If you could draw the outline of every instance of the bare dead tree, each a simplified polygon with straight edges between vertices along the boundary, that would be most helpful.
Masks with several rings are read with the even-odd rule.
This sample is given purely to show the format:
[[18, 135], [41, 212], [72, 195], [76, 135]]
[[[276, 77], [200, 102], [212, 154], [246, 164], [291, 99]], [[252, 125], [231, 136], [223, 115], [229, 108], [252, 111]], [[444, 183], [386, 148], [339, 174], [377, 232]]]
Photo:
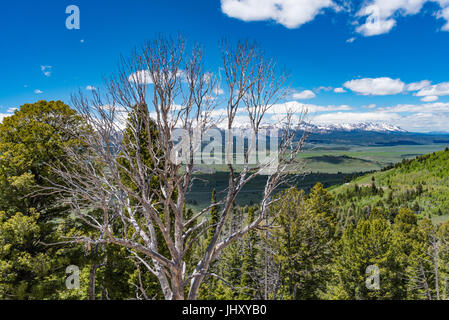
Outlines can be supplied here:
[[[303, 123], [304, 111], [295, 116], [291, 110], [285, 116], [278, 154], [266, 161], [252, 165], [250, 160], [256, 148], [256, 139], [252, 139], [244, 153], [241, 169], [237, 170], [231, 156], [227, 154], [229, 181], [224, 199], [189, 217], [185, 217], [186, 196], [192, 186], [195, 156], [201, 147], [201, 137], [217, 124], [216, 113], [227, 114], [224, 120], [228, 131], [234, 130], [237, 115], [246, 114], [252, 137], [256, 137], [264, 124], [263, 119], [273, 106], [282, 102], [285, 97], [286, 74], [278, 72], [275, 63], [264, 58], [262, 51], [255, 45], [244, 41], [232, 46], [226, 41], [222, 42], [223, 79], [212, 73], [205, 71], [202, 48], [196, 44], [189, 55], [183, 38], [166, 38], [162, 36], [145, 44], [141, 51], [135, 51], [130, 59], [122, 59], [118, 73], [106, 81], [106, 93], [94, 92], [90, 100], [80, 93], [73, 97], [73, 104], [90, 128], [80, 137], [85, 148], [67, 148], [70, 165], [53, 166], [53, 170], [63, 178], [64, 183], [51, 185], [45, 192], [58, 193], [86, 225], [102, 233], [100, 239], [85, 237], [72, 238], [68, 242], [107, 243], [126, 247], [144, 267], [157, 277], [165, 299], [197, 299], [200, 287], [208, 273], [210, 265], [224, 249], [250, 231], [267, 225], [269, 208], [273, 201], [272, 194], [286, 179], [296, 163], [296, 157], [305, 142], [307, 135], [296, 141], [298, 126]], [[254, 221], [227, 235], [222, 231], [232, 211], [233, 203], [246, 184], [261, 174], [267, 178], [258, 213]], [[214, 235], [189, 273], [186, 264], [186, 256], [198, 239], [213, 227]], [[220, 207], [220, 220], [215, 226], [208, 223], [207, 213], [214, 206]], [[227, 151], [232, 150], [232, 136], [228, 135], [226, 143]], [[139, 283], [140, 296], [147, 296]], [[167, 249], [169, 253], [163, 253], [162, 247]]]

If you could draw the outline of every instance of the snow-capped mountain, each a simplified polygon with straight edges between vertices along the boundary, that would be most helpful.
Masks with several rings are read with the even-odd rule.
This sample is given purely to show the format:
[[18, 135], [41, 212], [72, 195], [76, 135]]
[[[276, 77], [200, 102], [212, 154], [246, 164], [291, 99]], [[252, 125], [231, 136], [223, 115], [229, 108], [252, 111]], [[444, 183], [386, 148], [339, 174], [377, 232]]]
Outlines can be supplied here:
[[318, 132], [322, 133], [334, 131], [343, 131], [347, 132], [356, 131], [382, 132], [386, 133], [387, 132], [398, 132], [403, 133], [407, 131], [397, 126], [386, 123], [362, 122], [358, 123], [352, 123], [330, 124], [311, 124], [310, 127], [312, 132]]
[[[335, 131], [342, 132], [368, 132], [391, 133], [403, 133], [408, 132], [397, 126], [386, 123], [364, 122], [359, 123], [352, 123], [330, 124], [313, 124], [301, 125], [300, 128], [294, 128], [297, 129], [306, 129], [314, 133], [327, 133]], [[262, 128], [267, 129], [281, 129], [286, 127], [283, 123], [270, 123], [268, 124], [261, 125]], [[235, 128], [244, 130], [245, 129], [250, 129], [250, 123], [236, 123]], [[225, 127], [218, 126], [222, 129]]]

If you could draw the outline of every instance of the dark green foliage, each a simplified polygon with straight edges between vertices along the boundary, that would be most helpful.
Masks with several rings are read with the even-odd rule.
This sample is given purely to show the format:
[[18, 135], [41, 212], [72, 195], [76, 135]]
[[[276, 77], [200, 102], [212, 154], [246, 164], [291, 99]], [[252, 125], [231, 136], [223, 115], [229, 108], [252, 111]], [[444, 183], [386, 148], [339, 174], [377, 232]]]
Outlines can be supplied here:
[[[23, 105], [13, 116], [5, 118], [0, 125], [0, 299], [47, 299], [63, 297], [83, 297], [83, 292], [75, 292], [69, 295], [65, 291], [65, 270], [67, 266], [74, 264], [82, 266], [85, 261], [81, 247], [46, 246], [45, 244], [59, 242], [68, 229], [58, 225], [67, 208], [60, 205], [54, 195], [38, 192], [38, 186], [48, 186], [59, 181], [59, 177], [51, 170], [49, 164], [64, 163], [64, 147], [70, 145], [83, 145], [78, 139], [78, 134], [83, 128], [82, 123], [76, 112], [60, 101], [40, 101], [34, 104]], [[69, 226], [73, 222], [68, 219], [64, 225]]]
[[40, 101], [34, 104], [25, 104], [11, 116], [4, 119], [0, 126], [0, 209], [13, 214], [20, 212], [26, 213], [31, 207], [41, 213], [40, 219], [51, 219], [60, 212], [60, 208], [55, 208], [55, 198], [48, 195], [40, 195], [28, 196], [36, 190], [37, 186], [48, 186], [51, 181], [58, 182], [58, 176], [51, 170], [49, 165], [64, 159], [64, 147], [69, 145], [80, 144], [77, 133], [81, 128], [82, 123], [76, 112], [60, 101]]

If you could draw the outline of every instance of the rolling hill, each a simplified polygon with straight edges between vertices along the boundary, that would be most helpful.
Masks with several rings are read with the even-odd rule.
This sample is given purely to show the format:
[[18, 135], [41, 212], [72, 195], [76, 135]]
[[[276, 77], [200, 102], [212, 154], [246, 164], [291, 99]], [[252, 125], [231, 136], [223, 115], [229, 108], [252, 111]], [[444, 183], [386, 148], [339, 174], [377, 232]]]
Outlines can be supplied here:
[[395, 165], [385, 168], [378, 172], [360, 177], [349, 183], [331, 189], [336, 199], [336, 207], [338, 207], [340, 220], [357, 219], [366, 215], [376, 207], [381, 210], [392, 218], [396, 215], [399, 209], [403, 207], [411, 208], [420, 217], [429, 217], [435, 222], [449, 220], [449, 147], [446, 150], [418, 157], [411, 160], [406, 159]]

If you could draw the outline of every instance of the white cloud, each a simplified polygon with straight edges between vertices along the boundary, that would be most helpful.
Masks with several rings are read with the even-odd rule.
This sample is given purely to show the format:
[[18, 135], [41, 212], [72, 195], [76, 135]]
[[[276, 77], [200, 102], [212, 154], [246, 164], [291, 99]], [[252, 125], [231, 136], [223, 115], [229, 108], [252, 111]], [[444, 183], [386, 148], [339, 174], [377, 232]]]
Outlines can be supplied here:
[[132, 74], [128, 77], [128, 81], [133, 83], [140, 84], [144, 84], [148, 85], [149, 84], [153, 84], [153, 79], [149, 70], [141, 70]]
[[224, 94], [224, 90], [218, 87], [214, 89], [215, 96], [216, 94], [217, 96], [220, 95]]
[[41, 94], [44, 92], [38, 89], [37, 89], [33, 91], [35, 92], [33, 93], [37, 94]]
[[334, 91], [336, 93], [346, 93], [347, 91], [343, 88], [335, 88]]
[[426, 87], [421, 89], [417, 94], [415, 95], [420, 97], [427, 96], [444, 96], [449, 95], [449, 82], [446, 82]]
[[395, 20], [389, 19], [390, 20], [382, 21], [375, 21], [371, 20], [360, 26], [356, 28], [356, 31], [364, 35], [365, 36], [371, 36], [378, 35], [386, 33], [388, 33], [396, 24]]
[[447, 123], [449, 123], [449, 113], [438, 113], [421, 112], [417, 113], [414, 113], [403, 117], [395, 123], [403, 128], [409, 131], [414, 132], [449, 132], [448, 128]]
[[306, 110], [309, 114], [312, 113], [326, 112], [337, 111], [348, 111], [352, 109], [349, 105], [341, 105], [337, 106], [333, 105], [325, 106], [321, 106], [310, 104], [306, 104], [294, 101], [273, 105], [267, 112], [267, 114], [279, 114], [296, 113], [300, 113]]
[[417, 104], [419, 105], [411, 104], [401, 104], [391, 107], [386, 107], [378, 109], [378, 110], [386, 112], [397, 112], [410, 113], [433, 112], [437, 113], [442, 112], [449, 113], [449, 103], [435, 102], [436, 103]]
[[13, 108], [9, 108], [7, 111], [7, 113], [13, 113], [17, 110], [19, 109], [15, 107], [11, 107]]
[[353, 37], [348, 39], [345, 41], [348, 43], [353, 43], [356, 39], [357, 38]]
[[320, 86], [322, 87], [318, 87], [318, 88], [314, 90], [318, 93], [320, 93], [322, 91], [328, 92], [333, 90], [333, 87], [329, 86], [328, 87], [324, 86]]
[[426, 96], [428, 97], [423, 97], [421, 100], [421, 101], [426, 102], [433, 102], [438, 100], [440, 98], [437, 96]]
[[313, 122], [320, 123], [355, 123], [366, 122], [385, 121], [389, 122], [395, 120], [400, 119], [400, 116], [394, 113], [386, 112], [335, 112], [333, 113], [329, 113], [323, 114], [313, 117]]
[[437, 17], [438, 19], [442, 18], [446, 20], [446, 24], [440, 29], [444, 31], [449, 31], [449, 6], [438, 12]]
[[[443, 18], [449, 21], [449, 2], [448, 0], [370, 0], [372, 1], [367, 1], [357, 14], [358, 17], [366, 17], [366, 21], [355, 30], [365, 36], [371, 36], [383, 34], [390, 32], [395, 27], [397, 23], [396, 19], [398, 15], [404, 16], [417, 14], [421, 11], [425, 3], [430, 2], [435, 2], [439, 4], [442, 10], [437, 15], [438, 18]], [[441, 29], [449, 32], [449, 22]]]
[[418, 91], [422, 89], [430, 86], [431, 84], [431, 82], [427, 80], [423, 80], [423, 81], [412, 83], [408, 85], [407, 86], [407, 91]]
[[97, 90], [94, 86], [88, 85], [87, 87], [86, 85], [86, 90], [91, 91], [96, 91]]
[[13, 114], [10, 114], [0, 113], [0, 124], [2, 122], [4, 118], [11, 116]]
[[309, 90], [305, 90], [299, 93], [294, 93], [292, 98], [300, 100], [312, 99], [316, 97], [316, 95], [313, 91]]
[[306, 23], [311, 21], [326, 8], [333, 8], [338, 12], [338, 7], [334, 4], [332, 0], [221, 0], [221, 8], [223, 12], [230, 17], [236, 18], [245, 21], [258, 21], [273, 20], [282, 25], [288, 28], [297, 28]]
[[[154, 84], [153, 78], [151, 72], [148, 70], [140, 70], [134, 73], [133, 73], [128, 77], [128, 81], [132, 83], [141, 84], [145, 85]], [[176, 74], [177, 78], [182, 78], [186, 76], [183, 70], [178, 70]], [[157, 78], [163, 79], [165, 76], [164, 72], [159, 75], [156, 75], [156, 79]], [[168, 72], [168, 77], [172, 77], [172, 73]], [[208, 75], [204, 76], [208, 78]]]
[[49, 77], [51, 76], [51, 72], [52, 66], [46, 66], [42, 65], [41, 68], [41, 70], [44, 75], [44, 76]]
[[373, 95], [377, 96], [392, 95], [398, 94], [404, 91], [405, 87], [405, 83], [398, 79], [393, 79], [385, 77], [380, 78], [367, 78], [354, 80], [344, 83], [344, 87], [362, 95]]

